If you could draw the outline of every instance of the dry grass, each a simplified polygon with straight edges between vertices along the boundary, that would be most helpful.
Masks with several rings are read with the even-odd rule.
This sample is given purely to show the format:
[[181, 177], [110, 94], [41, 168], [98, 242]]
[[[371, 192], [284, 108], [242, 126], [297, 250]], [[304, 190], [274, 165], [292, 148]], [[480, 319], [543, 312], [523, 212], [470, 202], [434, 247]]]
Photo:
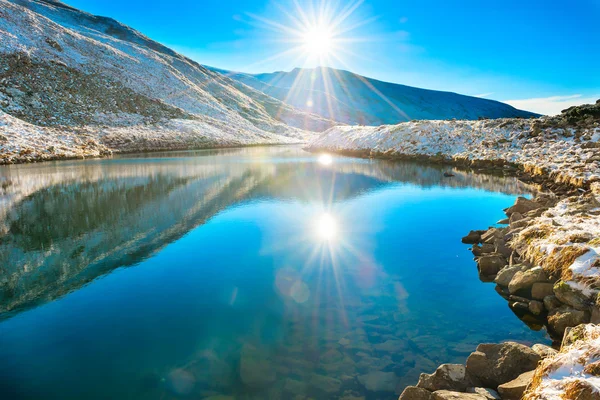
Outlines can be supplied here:
[[566, 384], [564, 388], [564, 393], [561, 399], [568, 400], [586, 400], [599, 399], [593, 387], [587, 382], [583, 380], [575, 380]]
[[589, 247], [580, 245], [569, 245], [571, 246], [556, 247], [541, 263], [543, 268], [552, 275], [556, 276], [560, 276], [562, 280], [567, 281], [573, 278], [572, 272], [569, 267], [574, 263], [576, 259], [589, 251]]

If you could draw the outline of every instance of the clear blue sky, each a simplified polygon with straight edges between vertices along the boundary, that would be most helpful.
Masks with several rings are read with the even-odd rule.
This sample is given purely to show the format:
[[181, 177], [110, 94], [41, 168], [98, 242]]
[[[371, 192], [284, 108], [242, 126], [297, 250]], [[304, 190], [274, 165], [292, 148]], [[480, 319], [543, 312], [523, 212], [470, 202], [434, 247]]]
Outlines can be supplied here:
[[[375, 0], [362, 2], [337, 30], [351, 29], [338, 35], [337, 54], [341, 59], [319, 60], [298, 58], [298, 54], [281, 54], [295, 45], [283, 28], [271, 29], [265, 20], [288, 27], [296, 26], [291, 16], [299, 16], [292, 0], [277, 1], [261, 0], [224, 1], [179, 0], [64, 0], [68, 4], [92, 13], [112, 17], [177, 50], [201, 63], [227, 69], [249, 72], [268, 72], [324, 63], [332, 67], [344, 68], [369, 77], [420, 87], [451, 91], [501, 100], [526, 100], [515, 105], [526, 108], [555, 108], [600, 98], [600, 0], [549, 1], [545, 0], [508, 0], [495, 2], [476, 0], [455, 1], [435, 0]], [[328, 7], [340, 13], [349, 2], [334, 0], [326, 2]], [[320, 1], [295, 0], [309, 14], [310, 4], [320, 5]], [[279, 58], [268, 60], [279, 53]]]

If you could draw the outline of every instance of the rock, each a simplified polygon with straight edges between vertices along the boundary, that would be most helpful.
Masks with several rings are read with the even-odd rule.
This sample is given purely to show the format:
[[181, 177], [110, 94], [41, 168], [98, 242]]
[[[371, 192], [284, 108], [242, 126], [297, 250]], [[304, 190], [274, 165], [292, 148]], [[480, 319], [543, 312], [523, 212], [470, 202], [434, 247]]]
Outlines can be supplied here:
[[358, 376], [358, 380], [360, 384], [364, 386], [367, 390], [375, 392], [385, 391], [388, 392], [394, 392], [396, 387], [397, 379], [396, 375], [392, 372], [374, 371], [367, 374]]
[[489, 255], [485, 255], [481, 257], [477, 260], [479, 272], [482, 276], [486, 277], [490, 277], [494, 276], [503, 268], [507, 265], [507, 260], [502, 256], [498, 254], [493, 254]]
[[375, 344], [373, 347], [375, 350], [388, 353], [397, 354], [402, 353], [406, 348], [406, 342], [399, 340], [387, 340], [386, 342], [382, 343]]
[[443, 364], [438, 367], [434, 373], [430, 374], [421, 374], [418, 382], [417, 387], [423, 388], [433, 392], [437, 390], [448, 390], [463, 391], [468, 387], [473, 385], [466, 373], [466, 369], [464, 365], [456, 364]]
[[471, 250], [474, 256], [478, 257], [483, 255], [485, 254], [494, 253], [495, 251], [495, 246], [492, 244], [490, 244], [485, 243], [480, 246], [478, 245], [474, 245]]
[[541, 282], [548, 282], [548, 276], [544, 270], [540, 267], [536, 267], [525, 271], [521, 271], [516, 273], [511, 280], [508, 286], [510, 293], [515, 293], [520, 290], [530, 288], [534, 283]]
[[[321, 391], [327, 393], [335, 393], [339, 391], [342, 384], [340, 380], [330, 377], [322, 375], [316, 374], [312, 374], [310, 378], [308, 383], [310, 387]], [[392, 392], [395, 388], [393, 386], [391, 390]]]
[[443, 390], [434, 392], [431, 398], [433, 400], [488, 400], [485, 396], [475, 393], [465, 393]]
[[553, 288], [554, 294], [559, 301], [566, 304], [571, 306], [576, 309], [584, 311], [590, 309], [592, 302], [584, 293], [563, 281], [558, 281]]
[[531, 300], [528, 305], [529, 310], [532, 314], [537, 315], [538, 315], [542, 314], [544, 310], [544, 306], [542, 302], [534, 300]]
[[528, 385], [532, 382], [535, 371], [534, 370], [523, 373], [513, 380], [503, 384], [499, 385], [498, 391], [501, 396], [502, 400], [520, 400], [522, 397]]
[[484, 396], [486, 399], [491, 400], [501, 400], [500, 396], [496, 391], [491, 389], [478, 387], [473, 387], [475, 388], [469, 388], [465, 391], [468, 393], [475, 393]]
[[553, 288], [554, 284], [550, 283], [541, 282], [537, 282], [532, 285], [531, 291], [532, 299], [542, 300], [546, 297], [554, 294]]
[[336, 363], [342, 360], [344, 358], [343, 357], [342, 353], [337, 350], [333, 349], [331, 349], [323, 353], [320, 357], [320, 361], [324, 363]]
[[534, 350], [542, 359], [556, 355], [558, 352], [554, 349], [546, 345], [540, 344], [536, 344], [532, 346], [532, 350]]
[[481, 242], [490, 244], [494, 244], [495, 240], [498, 239], [502, 239], [504, 235], [504, 230], [502, 229], [494, 228], [490, 228], [489, 230], [482, 234], [481, 235]]
[[535, 369], [541, 358], [537, 353], [527, 346], [513, 342], [508, 342], [499, 344], [481, 344], [477, 347], [477, 351], [471, 354], [467, 359], [466, 368], [468, 374], [480, 380], [484, 387], [496, 388], [500, 385], [516, 378], [523, 373]]
[[541, 207], [541, 205], [523, 197], [518, 197], [514, 205], [504, 210], [507, 216], [512, 216], [512, 214], [517, 213], [524, 214], [530, 211], [537, 209]]
[[289, 378], [288, 377], [285, 381], [283, 389], [284, 391], [295, 395], [299, 395], [306, 394], [307, 392], [308, 385], [304, 382], [297, 380]]
[[269, 385], [276, 380], [276, 372], [268, 359], [263, 353], [254, 347], [249, 345], [245, 345], [242, 349], [240, 361], [240, 377], [243, 383], [252, 388], [261, 388]]
[[530, 223], [532, 219], [533, 218], [522, 218], [517, 221], [513, 222], [510, 226], [512, 232], [513, 231], [517, 229], [522, 229], [528, 226]]
[[498, 221], [497, 222], [498, 225], [505, 225], [509, 224], [509, 219], [507, 218], [503, 218], [505, 219], [502, 219]]
[[586, 374], [592, 375], [598, 377], [596, 376], [600, 376], [600, 361], [596, 361], [585, 365], [583, 372]]
[[409, 386], [404, 389], [398, 400], [430, 400], [433, 394], [429, 391], [415, 386]]
[[513, 250], [507, 246], [506, 245], [504, 240], [496, 240], [495, 245], [495, 252], [502, 255], [503, 256], [508, 260], [511, 256], [513, 252]]
[[190, 394], [196, 385], [196, 381], [194, 375], [184, 369], [178, 368], [180, 369], [175, 369], [170, 372], [165, 379], [165, 384], [167, 389], [171, 392], [179, 396], [186, 396]]
[[500, 270], [497, 275], [494, 281], [497, 284], [504, 287], [508, 287], [510, 282], [516, 273], [522, 271], [526, 270], [526, 266], [519, 264], [514, 265], [506, 267]]
[[600, 324], [600, 307], [597, 306], [599, 305], [594, 305], [591, 310], [591, 318], [590, 322], [594, 324]]
[[515, 311], [525, 312], [529, 312], [529, 304], [528, 302], [524, 302], [514, 301], [509, 303], [509, 307]]
[[468, 235], [462, 238], [462, 243], [469, 244], [475, 244], [480, 242], [481, 240], [481, 235], [483, 231], [477, 231], [471, 230]]
[[558, 335], [563, 335], [567, 327], [573, 327], [588, 322], [590, 317], [588, 312], [577, 310], [568, 306], [562, 306], [549, 313], [548, 320], [548, 324]]
[[561, 345], [561, 349], [564, 349], [568, 347], [573, 345], [582, 340], [586, 340], [590, 336], [587, 325], [579, 325], [574, 327], [568, 327], [565, 332]]
[[517, 212], [513, 212], [510, 217], [509, 219], [509, 223], [511, 226], [512, 228], [512, 224], [518, 221], [523, 219], [524, 217], [521, 213]]
[[545, 296], [543, 300], [546, 310], [551, 311], [562, 306], [563, 304], [553, 295], [549, 296]]

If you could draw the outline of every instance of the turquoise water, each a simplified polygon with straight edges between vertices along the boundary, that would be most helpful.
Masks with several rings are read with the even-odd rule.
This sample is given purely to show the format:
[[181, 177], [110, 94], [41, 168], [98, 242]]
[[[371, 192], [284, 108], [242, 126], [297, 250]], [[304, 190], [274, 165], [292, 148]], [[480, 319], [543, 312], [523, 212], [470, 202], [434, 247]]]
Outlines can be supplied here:
[[548, 342], [543, 332], [533, 332], [515, 316], [490, 285], [480, 283], [470, 251], [459, 241], [470, 229], [486, 227], [503, 217], [502, 210], [526, 190], [514, 180], [457, 172], [455, 177], [443, 178], [444, 169], [413, 164], [313, 155], [293, 146], [132, 156], [110, 159], [0, 167], [0, 398], [19, 399], [362, 399], [395, 399], [404, 386], [415, 383], [420, 372], [432, 372], [439, 363], [463, 362], [478, 343], [517, 340], [527, 343]]

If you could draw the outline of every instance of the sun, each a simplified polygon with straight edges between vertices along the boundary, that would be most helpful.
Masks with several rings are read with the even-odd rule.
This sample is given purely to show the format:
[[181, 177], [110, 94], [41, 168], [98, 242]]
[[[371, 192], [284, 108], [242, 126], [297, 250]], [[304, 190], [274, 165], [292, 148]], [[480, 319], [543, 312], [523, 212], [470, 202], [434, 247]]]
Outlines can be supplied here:
[[332, 51], [333, 35], [330, 29], [325, 28], [327, 27], [314, 26], [308, 28], [303, 37], [303, 46], [305, 51], [309, 54], [315, 56], [326, 56]]

